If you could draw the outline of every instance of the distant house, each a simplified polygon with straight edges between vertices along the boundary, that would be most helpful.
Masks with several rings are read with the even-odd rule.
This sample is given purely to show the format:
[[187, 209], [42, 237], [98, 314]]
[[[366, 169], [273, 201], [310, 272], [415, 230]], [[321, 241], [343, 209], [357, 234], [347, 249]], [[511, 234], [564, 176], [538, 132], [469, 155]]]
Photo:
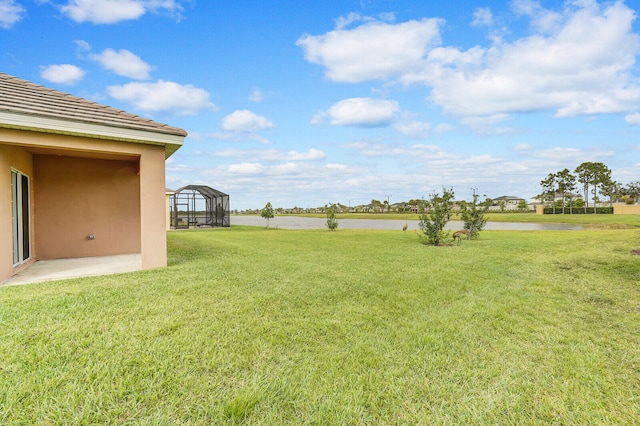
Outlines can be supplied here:
[[501, 197], [494, 198], [493, 201], [494, 203], [498, 203], [502, 201], [503, 201], [508, 205], [516, 205], [516, 206], [522, 201], [527, 201], [524, 199], [519, 197], [513, 196], [499, 196]]
[[131, 254], [140, 254], [142, 269], [166, 266], [165, 160], [181, 146], [187, 134], [184, 130], [159, 123], [106, 106], [38, 85], [0, 72], [0, 223], [5, 231], [0, 234], [0, 283], [37, 260]]
[[[582, 195], [575, 193], [567, 192], [563, 194], [562, 192], [555, 192], [554, 197], [554, 202], [562, 202], [564, 196], [565, 202], [572, 200], [582, 199]], [[549, 200], [545, 200], [543, 203], [542, 197], [539, 195], [531, 199], [534, 204], [545, 204], [549, 203]]]
[[526, 204], [526, 200], [522, 198], [514, 196], [500, 196], [492, 200], [493, 204], [491, 210], [502, 209], [501, 204], [504, 203], [504, 210], [514, 210], [519, 208], [520, 203], [524, 201]]

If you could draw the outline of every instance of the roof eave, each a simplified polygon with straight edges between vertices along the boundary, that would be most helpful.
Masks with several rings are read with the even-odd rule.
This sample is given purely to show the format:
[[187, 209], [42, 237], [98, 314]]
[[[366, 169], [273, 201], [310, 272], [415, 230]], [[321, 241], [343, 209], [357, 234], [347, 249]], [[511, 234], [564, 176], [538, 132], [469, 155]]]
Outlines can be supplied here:
[[27, 115], [4, 111], [0, 111], [0, 127], [56, 134], [61, 134], [135, 143], [165, 146], [165, 158], [169, 157], [183, 145], [186, 132], [178, 128], [175, 132], [158, 132], [97, 124], [93, 123], [50, 118], [39, 116]]

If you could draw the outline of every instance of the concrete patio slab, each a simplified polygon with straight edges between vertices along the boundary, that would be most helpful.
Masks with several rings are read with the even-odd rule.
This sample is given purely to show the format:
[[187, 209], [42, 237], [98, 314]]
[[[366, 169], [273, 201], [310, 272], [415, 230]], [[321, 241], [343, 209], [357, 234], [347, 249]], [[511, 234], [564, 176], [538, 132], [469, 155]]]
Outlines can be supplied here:
[[73, 278], [104, 275], [137, 271], [142, 268], [141, 254], [131, 254], [129, 255], [121, 255], [64, 259], [45, 260], [37, 261], [31, 266], [6, 280], [0, 284], [0, 286], [5, 286], [26, 284], [40, 282]]

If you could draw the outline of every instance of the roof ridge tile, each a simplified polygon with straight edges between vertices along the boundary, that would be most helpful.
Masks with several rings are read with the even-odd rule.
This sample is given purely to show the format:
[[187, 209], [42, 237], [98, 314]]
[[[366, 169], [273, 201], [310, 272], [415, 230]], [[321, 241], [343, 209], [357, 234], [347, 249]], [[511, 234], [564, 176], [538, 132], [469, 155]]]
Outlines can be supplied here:
[[114, 127], [127, 128], [186, 137], [187, 133], [185, 130], [162, 123], [106, 105], [51, 88], [0, 72], [0, 111], [4, 111], [50, 118], [71, 120]]

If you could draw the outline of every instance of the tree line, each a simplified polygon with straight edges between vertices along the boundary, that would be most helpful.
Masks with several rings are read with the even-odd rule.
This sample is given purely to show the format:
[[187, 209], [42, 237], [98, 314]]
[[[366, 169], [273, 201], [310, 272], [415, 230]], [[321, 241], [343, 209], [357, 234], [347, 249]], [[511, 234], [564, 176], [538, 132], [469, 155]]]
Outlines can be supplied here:
[[[570, 214], [574, 208], [583, 208], [585, 213], [589, 207], [589, 201], [593, 202], [593, 213], [597, 212], [596, 206], [600, 201], [599, 196], [608, 197], [611, 206], [615, 201], [623, 200], [629, 204], [636, 203], [640, 193], [640, 182], [630, 182], [625, 186], [611, 179], [611, 171], [603, 162], [583, 162], [572, 172], [566, 168], [555, 173], [551, 173], [540, 182], [542, 190], [540, 197], [543, 202], [549, 202], [554, 206], [553, 210], [555, 214], [555, 207], [558, 203], [564, 214], [568, 206]], [[582, 191], [583, 197], [576, 196], [575, 191]]]

